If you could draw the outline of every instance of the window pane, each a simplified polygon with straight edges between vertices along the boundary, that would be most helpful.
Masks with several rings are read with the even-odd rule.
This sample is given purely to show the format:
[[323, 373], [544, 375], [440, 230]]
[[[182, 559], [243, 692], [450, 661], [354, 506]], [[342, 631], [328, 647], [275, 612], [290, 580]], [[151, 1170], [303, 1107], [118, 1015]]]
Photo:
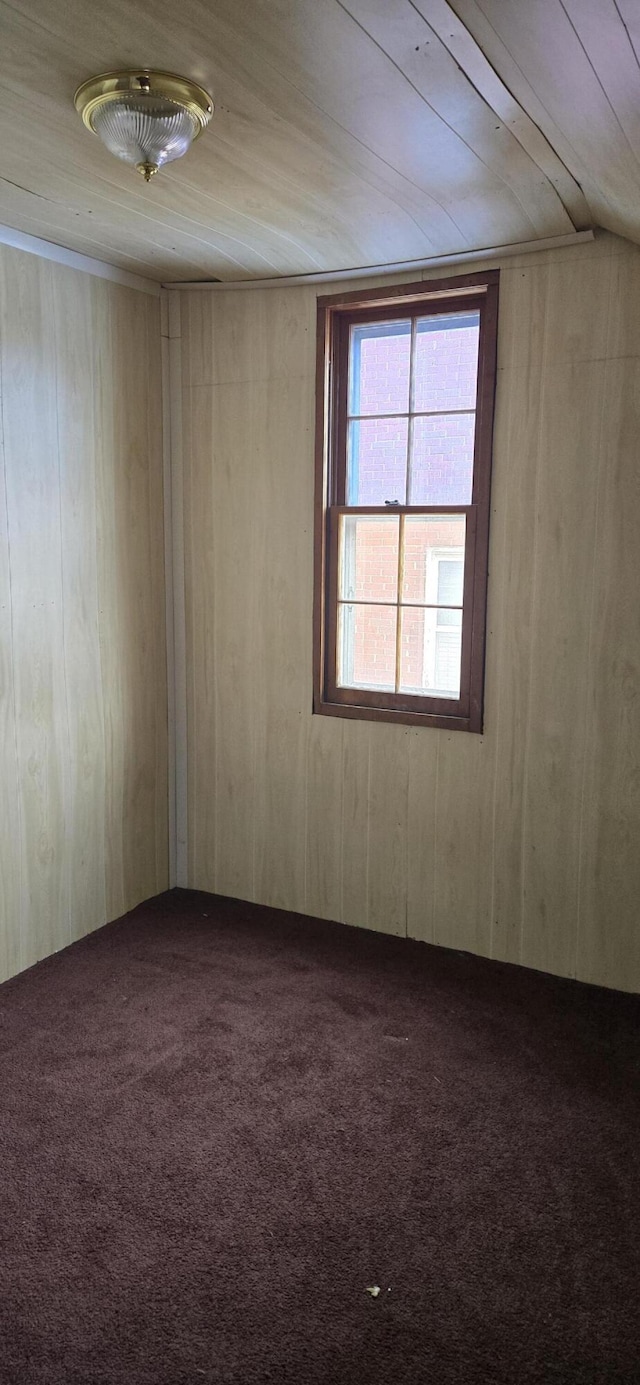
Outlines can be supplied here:
[[417, 322], [414, 368], [413, 403], [412, 408], [416, 411], [426, 411], [475, 408], [476, 400], [479, 330], [479, 312], [420, 318]]
[[424, 603], [462, 606], [463, 589], [466, 516], [409, 516], [405, 517], [403, 577], [401, 601], [418, 605]]
[[406, 488], [406, 472], [408, 437], [408, 419], [373, 419], [349, 423], [347, 469], [347, 505], [380, 505], [390, 500], [405, 504]]
[[411, 321], [351, 327], [349, 399], [348, 411], [351, 416], [408, 412], [411, 338]]
[[462, 613], [432, 609], [405, 607], [401, 609], [400, 693], [457, 699], [460, 695], [461, 645], [462, 628], [440, 629], [441, 616], [458, 615]]
[[461, 605], [463, 597], [464, 566], [462, 560], [451, 557], [440, 557], [438, 563], [437, 599], [438, 604], [455, 605]]
[[340, 604], [338, 610], [337, 682], [339, 686], [395, 691], [396, 633], [397, 607]]
[[431, 505], [467, 505], [471, 503], [472, 491], [475, 414], [416, 417], [413, 421], [409, 494], [409, 503]]
[[399, 528], [399, 518], [395, 516], [386, 517], [366, 516], [362, 517], [342, 516], [340, 540], [339, 598], [345, 600], [397, 602]]

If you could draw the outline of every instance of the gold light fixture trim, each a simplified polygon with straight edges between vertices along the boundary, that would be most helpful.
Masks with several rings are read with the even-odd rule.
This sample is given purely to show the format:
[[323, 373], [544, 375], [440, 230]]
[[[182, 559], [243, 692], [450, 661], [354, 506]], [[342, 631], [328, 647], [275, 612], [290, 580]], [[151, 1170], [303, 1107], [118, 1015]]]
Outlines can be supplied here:
[[74, 104], [88, 130], [99, 136], [115, 155], [134, 165], [147, 182], [163, 164], [182, 156], [209, 123], [214, 109], [212, 98], [202, 87], [189, 79], [173, 73], [143, 68], [101, 74], [82, 83], [75, 93]]

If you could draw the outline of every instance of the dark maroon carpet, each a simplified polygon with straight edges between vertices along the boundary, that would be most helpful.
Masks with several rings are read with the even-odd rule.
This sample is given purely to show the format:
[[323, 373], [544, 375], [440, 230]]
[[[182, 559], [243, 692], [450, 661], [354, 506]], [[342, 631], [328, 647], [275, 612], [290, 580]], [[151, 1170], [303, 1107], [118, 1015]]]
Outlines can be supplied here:
[[639, 1040], [640, 1000], [410, 943], [202, 895], [177, 892], [161, 897], [0, 989], [1, 1222], [0, 1289], [0, 1380], [3, 1385], [224, 1385], [509, 1385], [640, 1382]]

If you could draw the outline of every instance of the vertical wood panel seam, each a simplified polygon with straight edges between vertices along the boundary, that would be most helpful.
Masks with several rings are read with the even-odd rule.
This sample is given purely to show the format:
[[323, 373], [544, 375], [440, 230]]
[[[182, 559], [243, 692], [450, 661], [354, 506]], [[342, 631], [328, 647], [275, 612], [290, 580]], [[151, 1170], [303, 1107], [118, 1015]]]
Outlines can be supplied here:
[[15, 762], [18, 830], [19, 884], [19, 927], [18, 954], [20, 958], [20, 970], [24, 964], [24, 953], [23, 953], [25, 925], [24, 904], [25, 900], [24, 881], [24, 827], [21, 795], [19, 791], [20, 773], [15, 686], [15, 669], [16, 665], [11, 554], [12, 550], [8, 495], [7, 468], [5, 441], [5, 396], [3, 340], [0, 339], [0, 427], [3, 467], [3, 485], [6, 520], [7, 544], [7, 560], [9, 580], [9, 617], [11, 650], [10, 657], [11, 700]]
[[181, 294], [174, 293], [169, 296], [169, 369], [172, 530], [172, 563], [175, 696], [175, 770], [176, 860], [176, 885], [188, 887], [190, 873], [189, 850], [187, 738], [186, 631], [184, 513], [183, 457], [182, 442], [182, 409]]
[[597, 447], [598, 463], [593, 538], [593, 558], [590, 588], [586, 662], [584, 742], [580, 797], [578, 840], [574, 960], [573, 975], [577, 977], [578, 969], [582, 899], [583, 846], [588, 750], [589, 746], [588, 735], [590, 698], [593, 686], [592, 663], [592, 654], [596, 585], [599, 552], [598, 538], [604, 467], [603, 446], [605, 411], [608, 399], [608, 382], [611, 372], [611, 362], [609, 358], [609, 348], [611, 337], [611, 309], [613, 274], [612, 260], [607, 260], [609, 278], [607, 304], [606, 342]]
[[[215, 538], [212, 538], [213, 556], [212, 579], [212, 590], [210, 594], [210, 603], [212, 627], [211, 636], [211, 662], [213, 673], [210, 703], [213, 719], [213, 774], [214, 792], [213, 801], [208, 801], [208, 811], [213, 810], [213, 856], [212, 869], [215, 888], [219, 889], [219, 863], [221, 855], [218, 842], [218, 832], [220, 815], [218, 805], [220, 726], [217, 717], [216, 686], [217, 676], [219, 625], [218, 596], [218, 586], [216, 570]], [[206, 504], [211, 508], [210, 535], [215, 535], [216, 484], [215, 479], [215, 460], [213, 454], [213, 429], [215, 406], [218, 392], [215, 386], [210, 392], [210, 419], [212, 448], [210, 478]], [[193, 674], [194, 654], [192, 650], [191, 657], [193, 700], [193, 724], [196, 725], [196, 688]], [[194, 758], [194, 805], [199, 801], [196, 788], [198, 769], [198, 754]], [[193, 528], [193, 514], [189, 515], [190, 533]], [[195, 814], [198, 808], [194, 807], [194, 830], [195, 834]], [[193, 417], [193, 407], [190, 398], [190, 408]], [[193, 586], [193, 568], [192, 564], [192, 590]], [[204, 869], [208, 879], [208, 868]]]
[[[252, 709], [251, 730], [252, 797], [251, 802], [251, 896], [252, 900], [260, 900], [257, 888], [258, 808], [258, 717], [265, 717], [265, 694], [259, 691], [258, 680], [252, 679], [250, 703]], [[251, 584], [250, 631], [253, 650], [258, 649], [258, 632], [259, 626], [258, 607], [259, 574], [257, 566], [258, 539], [257, 532], [256, 505], [253, 504], [251, 514], [250, 530], [251, 548]]]
[[[154, 852], [156, 892], [164, 891], [169, 884], [170, 873], [169, 788], [170, 730], [168, 721], [169, 669], [168, 638], [166, 612], [167, 575], [166, 571], [165, 486], [164, 376], [163, 371], [163, 318], [161, 294], [157, 304], [148, 303], [145, 321], [147, 360], [156, 362], [159, 368], [157, 397], [150, 406], [147, 398], [147, 456], [150, 486], [159, 460], [160, 464], [159, 491], [162, 533], [162, 560], [158, 569], [154, 568], [154, 581], [158, 570], [159, 585], [153, 587], [158, 611], [158, 636], [164, 636], [165, 652], [164, 662], [165, 680], [164, 716], [159, 714], [156, 698], [154, 706], [154, 774], [155, 778], [154, 813]], [[160, 804], [158, 789], [160, 779], [165, 787], [164, 798]], [[156, 452], [156, 441], [159, 436], [160, 452]], [[153, 534], [151, 547], [153, 551]], [[164, 603], [164, 614], [161, 618]]]
[[176, 817], [176, 776], [175, 671], [173, 567], [174, 563], [172, 527], [171, 417], [170, 353], [167, 291], [161, 294], [160, 325], [162, 399], [163, 502], [166, 654], [167, 682], [167, 736], [168, 846], [168, 888], [173, 888], [176, 883], [177, 830]]
[[[491, 879], [489, 937], [489, 957], [493, 957], [495, 937], [496, 853], [496, 836], [500, 737], [503, 707], [503, 681], [500, 675], [502, 666], [502, 652], [505, 646], [507, 586], [503, 578], [499, 610], [495, 611], [494, 629], [497, 633], [497, 644], [495, 664], [495, 681], [494, 766], [492, 800], [491, 861]], [[505, 567], [510, 514], [506, 497], [507, 493], [505, 484], [503, 503], [502, 534], [502, 561]], [[512, 392], [505, 391], [505, 423], [510, 425]], [[512, 370], [515, 356], [515, 335], [512, 330], [510, 349], [510, 361]], [[496, 405], [498, 401], [498, 393], [502, 401], [501, 373], [498, 368], [497, 378]], [[504, 440], [510, 439], [512, 429], [508, 425], [503, 431]], [[508, 473], [508, 457], [505, 446], [504, 466]], [[489, 576], [491, 577], [491, 549], [489, 555]], [[494, 430], [494, 458], [497, 431]]]
[[[491, 861], [491, 877], [488, 955], [493, 958], [495, 950], [496, 856], [499, 766], [504, 707], [504, 683], [501, 674], [504, 667], [503, 653], [506, 647], [506, 631], [508, 588], [505, 577], [509, 530], [511, 519], [509, 497], [509, 447], [511, 436], [513, 389], [508, 386], [503, 390], [504, 368], [501, 368], [499, 357], [496, 375], [495, 419], [500, 419], [504, 441], [504, 459], [505, 477], [503, 490], [502, 541], [501, 559], [504, 567], [499, 605], [494, 611], [493, 627], [496, 652], [494, 669], [495, 681], [494, 766], [492, 796]], [[511, 320], [511, 329], [508, 377], [513, 373], [516, 352], [516, 337]], [[493, 449], [495, 466], [496, 440], [499, 432], [494, 425]], [[504, 331], [501, 335], [499, 319], [498, 347], [504, 346]], [[489, 578], [491, 582], [492, 556], [491, 546], [489, 552]], [[510, 282], [508, 292], [516, 298], [515, 286]], [[489, 639], [489, 611], [487, 611], [487, 644]], [[491, 527], [495, 528], [493, 520], [490, 525], [490, 546], [491, 542]], [[495, 515], [495, 500], [491, 506]]]
[[304, 771], [305, 775], [304, 786], [304, 817], [303, 840], [303, 889], [302, 896], [303, 900], [302, 911], [308, 914], [308, 847], [309, 843], [308, 830], [309, 813], [308, 808], [309, 784], [309, 747], [311, 731], [310, 726], [305, 740]]
[[[97, 646], [100, 681], [100, 723], [102, 739], [102, 761], [105, 779], [105, 793], [103, 823], [103, 876], [102, 880], [105, 921], [109, 912], [107, 901], [109, 896], [107, 850], [107, 827], [108, 803], [106, 791], [107, 771], [107, 733], [106, 722], [104, 648], [104, 625], [102, 605], [103, 595], [101, 587], [101, 555], [104, 543], [104, 532], [101, 536], [99, 520], [103, 481], [102, 468], [103, 464], [102, 435], [100, 445], [96, 447], [96, 456], [94, 460], [95, 476], [95, 491], [94, 524], [96, 551]], [[92, 285], [90, 304], [90, 317], [92, 344], [92, 375], [95, 390], [96, 373], [95, 368], [95, 345], [98, 340], [97, 324], [103, 320], [100, 310], [96, 305], [96, 297], [102, 290]], [[95, 395], [94, 391], [94, 428], [102, 433], [101, 411], [95, 409]], [[109, 334], [111, 333], [110, 313], [105, 315]], [[104, 393], [100, 392], [100, 404], [104, 407]]]
[[[102, 453], [98, 440], [98, 434], [101, 429], [101, 413], [96, 400], [103, 401], [102, 391], [98, 396], [95, 358], [96, 322], [96, 292], [100, 292], [99, 286], [91, 284], [88, 290], [88, 314], [90, 353], [90, 373], [92, 385], [91, 413], [92, 425], [93, 520], [92, 535], [95, 546], [95, 646], [99, 692], [97, 721], [98, 725], [98, 751], [101, 755], [101, 772], [106, 781], [105, 693], [101, 622], [100, 539], [98, 515], [100, 506], [99, 497], [101, 482], [99, 470]], [[107, 922], [107, 800], [105, 792], [101, 806], [101, 821], [102, 839], [100, 845], [102, 866], [98, 874], [98, 887], [102, 904], [101, 922]]]
[[[62, 766], [63, 805], [63, 829], [65, 845], [68, 841], [68, 835], [71, 825], [67, 818], [72, 763], [67, 672], [67, 652], [66, 629], [67, 604], [65, 596], [65, 571], [63, 537], [61, 448], [60, 443], [60, 405], [59, 364], [57, 331], [58, 327], [57, 300], [55, 282], [49, 269], [53, 328], [54, 382], [58, 492], [58, 512], [60, 556], [62, 662], [67, 748], [67, 770], [66, 777]], [[68, 848], [65, 853], [66, 858], [63, 864], [63, 877], [67, 893], [68, 937], [70, 942], [73, 931], [71, 912], [72, 889], [71, 884], [71, 855]]]
[[526, 724], [524, 742], [520, 858], [521, 880], [521, 894], [518, 960], [522, 963], [525, 927], [525, 874], [527, 841], [527, 802], [529, 761], [531, 749], [531, 707], [534, 670], [533, 637], [537, 587], [539, 519], [538, 510], [541, 465], [542, 423], [544, 412], [544, 400], [547, 380], [546, 371], [548, 344], [548, 312], [550, 285], [546, 278], [545, 287], [541, 359], [540, 364], [540, 407], [538, 421], [538, 435], [536, 451], [536, 469], [533, 504], [533, 539], [531, 583], [529, 669], [527, 684]]

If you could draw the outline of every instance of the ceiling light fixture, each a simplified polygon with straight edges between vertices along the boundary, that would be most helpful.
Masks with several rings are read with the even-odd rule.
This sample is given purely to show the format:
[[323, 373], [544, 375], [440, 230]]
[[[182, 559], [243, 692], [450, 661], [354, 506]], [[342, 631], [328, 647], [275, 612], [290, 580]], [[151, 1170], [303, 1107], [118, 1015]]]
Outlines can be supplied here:
[[147, 181], [165, 164], [183, 156], [210, 121], [214, 109], [212, 99], [205, 90], [188, 79], [167, 72], [135, 69], [104, 74], [85, 81], [75, 92], [74, 103], [88, 129], [98, 136], [112, 153], [135, 167]]

